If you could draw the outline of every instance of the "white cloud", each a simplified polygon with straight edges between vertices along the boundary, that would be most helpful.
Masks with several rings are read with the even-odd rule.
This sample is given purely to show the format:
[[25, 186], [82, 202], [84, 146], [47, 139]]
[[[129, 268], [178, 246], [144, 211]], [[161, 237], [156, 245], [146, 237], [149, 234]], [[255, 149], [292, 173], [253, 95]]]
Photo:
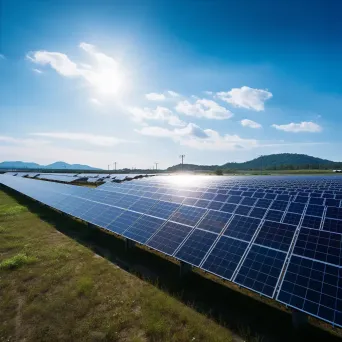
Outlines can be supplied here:
[[213, 92], [211, 91], [203, 91], [204, 94], [209, 95], [213, 95]]
[[317, 124], [313, 122], [302, 122], [300, 123], [291, 123], [283, 125], [279, 125], [275, 124], [271, 125], [278, 130], [281, 130], [287, 132], [291, 132], [295, 133], [302, 132], [310, 132], [314, 133], [322, 131], [322, 127]]
[[257, 129], [262, 127], [262, 125], [254, 121], [248, 119], [244, 119], [242, 120], [241, 121], [241, 125], [245, 127], [249, 127], [252, 128]]
[[145, 94], [145, 96], [148, 100], [153, 101], [163, 101], [167, 99], [176, 98], [180, 96], [178, 93], [171, 90], [169, 90], [163, 93], [151, 93]]
[[179, 93], [169, 90], [166, 92], [172, 97], [178, 97], [181, 95]]
[[166, 99], [165, 95], [163, 94], [153, 93], [149, 93], [145, 95], [146, 98], [151, 101], [162, 101]]
[[231, 104], [236, 107], [240, 107], [257, 111], [264, 111], [264, 104], [266, 100], [272, 98], [272, 93], [266, 90], [260, 89], [251, 88], [246, 86], [244, 86], [240, 88], [234, 88], [227, 92], [217, 92], [217, 97], [226, 102]]
[[90, 98], [89, 101], [90, 102], [95, 105], [98, 106], [102, 106], [102, 101], [101, 103], [98, 99], [94, 98]]
[[198, 126], [190, 122], [186, 127], [178, 129], [167, 129], [160, 127], [144, 127], [141, 129], [136, 131], [141, 134], [149, 136], [169, 138], [183, 146], [187, 146], [193, 148], [203, 150], [233, 150], [254, 148], [260, 146], [257, 140], [249, 139], [244, 139], [236, 135], [221, 135], [216, 131], [209, 129], [202, 129]]
[[20, 145], [31, 146], [35, 146], [38, 144], [44, 145], [49, 144], [49, 141], [43, 140], [40, 139], [39, 141], [36, 139], [22, 138], [18, 138], [7, 136], [0, 136], [0, 143], [12, 145]]
[[37, 73], [39, 74], [43, 73], [43, 71], [39, 69], [33, 68], [32, 70]]
[[207, 118], [210, 119], [218, 119], [218, 120], [231, 118], [234, 115], [230, 111], [223, 107], [219, 105], [214, 101], [206, 99], [199, 99], [192, 103], [186, 100], [179, 102], [175, 108], [177, 112], [190, 116]]
[[124, 142], [124, 140], [115, 137], [98, 135], [83, 133], [74, 133], [54, 132], [46, 132], [42, 133], [32, 133], [31, 135], [35, 136], [44, 137], [55, 139], [67, 140], [84, 142], [92, 145], [105, 147], [106, 146], [114, 146], [120, 143]]
[[186, 127], [180, 128], [168, 129], [160, 127], [152, 126], [148, 126], [136, 131], [141, 134], [150, 136], [161, 137], [171, 138], [175, 140], [179, 140], [181, 138], [187, 138], [191, 137], [195, 138], [202, 139], [208, 138], [208, 135], [198, 126], [190, 122]]
[[180, 120], [178, 116], [174, 115], [172, 111], [165, 107], [160, 107], [159, 105], [156, 109], [146, 108], [147, 107], [143, 108], [134, 107], [128, 108], [129, 113], [133, 116], [133, 120], [139, 123], [143, 123], [145, 119], [146, 120], [151, 120], [162, 121], [166, 122], [170, 125], [175, 126], [185, 126], [186, 124], [181, 120]]
[[45, 65], [49, 65], [62, 76], [73, 78], [83, 78], [86, 82], [97, 90], [103, 93], [113, 94], [121, 90], [124, 85], [125, 79], [121, 68], [115, 59], [98, 51], [94, 45], [82, 43], [78, 46], [87, 53], [95, 63], [92, 65], [81, 63], [77, 64], [69, 59], [68, 55], [58, 52], [51, 52], [43, 50], [31, 52], [27, 54], [27, 58], [34, 63], [45, 66]]

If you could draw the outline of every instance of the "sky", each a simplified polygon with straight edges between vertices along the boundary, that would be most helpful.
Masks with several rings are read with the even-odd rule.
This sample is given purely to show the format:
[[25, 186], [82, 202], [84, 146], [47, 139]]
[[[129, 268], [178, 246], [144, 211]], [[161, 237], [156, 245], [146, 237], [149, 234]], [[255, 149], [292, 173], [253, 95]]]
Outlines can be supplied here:
[[179, 155], [185, 155], [184, 163], [219, 165], [232, 161], [241, 162], [272, 153], [302, 153], [342, 162], [341, 110], [342, 106], [342, 2], [333, 0], [242, 1], [194, 0], [183, 1], [117, 0], [46, 0], [0, 0], [0, 160], [20, 160], [47, 164], [57, 161], [86, 164], [106, 169], [117, 161], [117, 168], [152, 168], [157, 161], [159, 169], [180, 163]]

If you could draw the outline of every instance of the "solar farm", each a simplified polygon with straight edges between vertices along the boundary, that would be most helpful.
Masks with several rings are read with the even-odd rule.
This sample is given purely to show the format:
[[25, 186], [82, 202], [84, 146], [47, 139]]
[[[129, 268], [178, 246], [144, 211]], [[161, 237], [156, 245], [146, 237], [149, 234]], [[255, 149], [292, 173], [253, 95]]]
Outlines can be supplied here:
[[43, 180], [65, 183], [90, 183], [94, 184], [97, 183], [112, 182], [116, 182], [129, 181], [135, 179], [154, 176], [153, 174], [117, 174], [119, 173], [111, 174], [106, 174], [82, 173], [78, 174], [64, 173], [46, 173], [24, 172], [6, 172], [5, 175], [28, 178], [33, 178]]
[[[277, 302], [300, 313], [310, 315], [334, 327], [342, 328], [342, 178], [331, 176], [294, 176], [290, 177], [270, 176], [229, 177], [209, 176], [156, 176], [117, 183], [108, 181], [94, 188], [45, 181], [27, 176], [19, 177], [13, 174], [0, 175], [0, 184], [54, 209], [124, 238], [129, 248], [136, 244], [178, 261], [184, 271], [195, 268]], [[76, 177], [91, 177], [85, 174]], [[76, 176], [61, 176], [72, 178]]]

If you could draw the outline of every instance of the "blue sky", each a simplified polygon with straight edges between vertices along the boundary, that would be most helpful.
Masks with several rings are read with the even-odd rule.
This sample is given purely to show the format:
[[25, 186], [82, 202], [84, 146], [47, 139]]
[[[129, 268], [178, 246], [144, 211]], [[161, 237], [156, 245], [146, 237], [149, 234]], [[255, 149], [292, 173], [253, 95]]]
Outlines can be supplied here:
[[334, 160], [341, 160], [342, 56], [341, 32], [342, 22], [339, 17], [342, 10], [341, 1], [278, 1], [193, 1], [79, 1], [31, 1], [3, 0], [2, 4], [0, 26], [0, 160], [24, 160], [45, 164], [58, 160], [74, 163], [83, 163], [104, 168], [116, 160], [119, 167], [151, 167], [155, 161], [163, 168], [178, 163], [180, 154], [186, 154], [185, 163], [220, 164], [231, 161], [245, 161], [264, 154], [287, 152], [303, 153]]

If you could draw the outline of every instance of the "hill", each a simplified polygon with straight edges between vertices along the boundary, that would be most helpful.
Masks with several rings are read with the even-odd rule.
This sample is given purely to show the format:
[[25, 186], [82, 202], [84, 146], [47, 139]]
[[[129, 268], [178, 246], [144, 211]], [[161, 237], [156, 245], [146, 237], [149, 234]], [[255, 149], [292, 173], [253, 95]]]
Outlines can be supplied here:
[[[252, 160], [240, 163], [229, 162], [222, 165], [215, 165], [207, 166], [209, 165], [183, 164], [183, 170], [195, 171], [200, 170], [208, 171], [220, 169], [227, 170], [257, 170], [261, 169], [270, 170], [281, 170], [304, 169], [338, 169], [342, 168], [342, 162], [335, 162], [328, 160], [302, 154], [281, 153], [283, 154], [276, 154], [261, 156]], [[167, 171], [176, 171], [182, 169], [182, 165], [178, 164], [167, 169]]]
[[87, 165], [75, 164], [70, 164], [60, 161], [44, 166], [45, 165], [40, 165], [36, 163], [29, 162], [15, 161], [5, 161], [0, 163], [0, 169], [17, 169], [15, 170], [22, 169], [41, 169], [68, 170], [101, 170]]

